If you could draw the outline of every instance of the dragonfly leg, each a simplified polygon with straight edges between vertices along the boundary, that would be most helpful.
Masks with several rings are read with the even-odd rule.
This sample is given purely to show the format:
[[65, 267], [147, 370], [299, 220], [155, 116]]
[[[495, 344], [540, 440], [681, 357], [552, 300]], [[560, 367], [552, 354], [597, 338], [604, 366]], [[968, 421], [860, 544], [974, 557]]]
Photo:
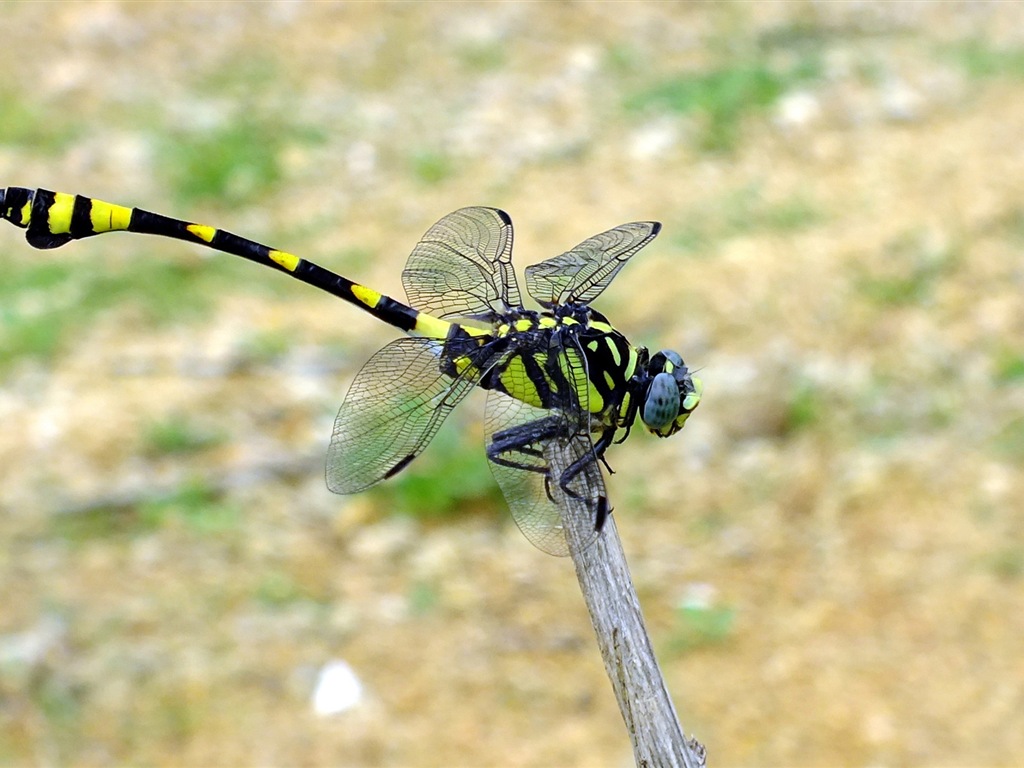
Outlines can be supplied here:
[[[543, 465], [543, 455], [539, 445], [544, 441], [554, 438], [561, 432], [562, 420], [556, 416], [549, 416], [534, 421], [494, 433], [487, 448], [488, 459], [497, 464], [511, 468], [535, 472], [547, 475], [549, 470]], [[523, 457], [520, 461], [514, 458], [516, 455]]]
[[562, 473], [559, 484], [565, 492], [574, 495], [567, 486], [573, 480], [592, 462], [599, 460], [607, 467], [610, 473], [615, 474], [605, 460], [604, 455], [613, 438], [613, 430], [605, 430], [594, 445], [592, 451], [582, 456], [576, 460]]
[[[559, 485], [562, 491], [567, 495], [578, 499], [582, 497], [568, 486], [576, 477], [593, 463], [599, 460], [612, 472], [604, 458], [605, 451], [612, 442], [614, 435], [614, 429], [607, 429], [593, 446], [591, 451], [580, 457], [564, 470], [559, 480]], [[606, 497], [602, 496], [598, 498], [597, 507], [595, 511], [595, 530], [600, 532], [611, 510]]]

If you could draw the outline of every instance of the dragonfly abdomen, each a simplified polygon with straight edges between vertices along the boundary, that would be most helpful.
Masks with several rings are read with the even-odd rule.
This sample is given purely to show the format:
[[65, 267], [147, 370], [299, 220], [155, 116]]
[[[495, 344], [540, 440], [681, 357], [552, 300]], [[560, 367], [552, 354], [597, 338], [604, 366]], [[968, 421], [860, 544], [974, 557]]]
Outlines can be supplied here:
[[119, 231], [162, 236], [193, 243], [236, 256], [276, 269], [348, 301], [381, 320], [407, 333], [432, 338], [445, 339], [452, 323], [421, 312], [378, 292], [288, 252], [279, 250], [214, 227], [173, 218], [139, 208], [131, 208], [80, 195], [57, 193], [49, 190], [9, 187], [0, 191], [0, 217], [26, 230], [26, 239], [34, 248], [47, 249], [59, 247], [71, 241], [106, 233]]

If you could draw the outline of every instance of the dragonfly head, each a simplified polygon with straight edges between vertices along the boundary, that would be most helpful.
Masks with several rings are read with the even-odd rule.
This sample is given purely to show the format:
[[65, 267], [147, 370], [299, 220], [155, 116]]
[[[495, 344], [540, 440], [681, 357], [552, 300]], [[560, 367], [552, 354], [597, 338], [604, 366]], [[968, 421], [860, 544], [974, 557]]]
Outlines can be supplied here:
[[680, 356], [675, 351], [661, 350], [652, 356], [646, 369], [651, 378], [640, 403], [640, 416], [649, 432], [660, 437], [668, 437], [679, 431], [700, 401], [703, 389], [702, 380], [692, 376]]

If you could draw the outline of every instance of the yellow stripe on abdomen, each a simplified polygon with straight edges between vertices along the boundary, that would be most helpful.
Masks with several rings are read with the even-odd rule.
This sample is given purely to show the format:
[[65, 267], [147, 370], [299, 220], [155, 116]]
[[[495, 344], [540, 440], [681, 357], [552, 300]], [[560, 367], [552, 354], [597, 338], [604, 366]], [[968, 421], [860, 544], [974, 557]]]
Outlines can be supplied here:
[[47, 210], [47, 226], [50, 234], [66, 234], [70, 232], [71, 222], [76, 196], [64, 193], [54, 193], [54, 203]]
[[375, 308], [382, 298], [382, 294], [367, 287], [359, 284], [354, 284], [351, 290], [356, 299], [371, 309]]
[[294, 272], [298, 265], [301, 259], [293, 254], [277, 250], [271, 250], [268, 254], [269, 258], [277, 264], [289, 272]]
[[94, 232], [99, 233], [111, 231], [124, 231], [128, 229], [131, 223], [132, 209], [98, 200], [91, 200], [90, 221]]
[[208, 225], [190, 224], [186, 227], [188, 232], [199, 239], [207, 243], [211, 243], [216, 234], [217, 229]]
[[[424, 337], [438, 339], [446, 339], [451, 328], [451, 323], [431, 316], [425, 313], [420, 313], [417, 317], [412, 332]], [[471, 329], [467, 328], [465, 330], [469, 331]]]

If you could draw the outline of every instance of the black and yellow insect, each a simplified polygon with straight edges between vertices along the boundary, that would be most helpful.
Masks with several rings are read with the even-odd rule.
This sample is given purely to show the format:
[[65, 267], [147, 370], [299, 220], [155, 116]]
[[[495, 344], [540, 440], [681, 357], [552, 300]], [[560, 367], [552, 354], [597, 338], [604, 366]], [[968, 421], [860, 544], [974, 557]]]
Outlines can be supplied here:
[[0, 217], [24, 229], [30, 246], [46, 249], [104, 232], [124, 231], [164, 236], [204, 245], [281, 271], [346, 300], [407, 334], [378, 351], [358, 373], [337, 416], [327, 459], [327, 486], [336, 493], [355, 493], [398, 473], [426, 447], [450, 411], [475, 387], [487, 390], [486, 428], [488, 461], [521, 530], [539, 548], [556, 555], [590, 544], [600, 532], [610, 510], [601, 465], [608, 446], [625, 439], [638, 414], [650, 433], [666, 438], [680, 430], [701, 399], [702, 385], [676, 353], [635, 347], [589, 304], [604, 290], [627, 261], [658, 234], [661, 225], [655, 222], [626, 223], [590, 238], [569, 251], [526, 269], [526, 290], [543, 308], [542, 312], [524, 308], [511, 260], [513, 229], [509, 215], [498, 209], [471, 206], [448, 214], [430, 228], [411, 253], [402, 277], [410, 304], [404, 304], [288, 252], [277, 250], [219, 229], [80, 196], [14, 187], [0, 191]]

